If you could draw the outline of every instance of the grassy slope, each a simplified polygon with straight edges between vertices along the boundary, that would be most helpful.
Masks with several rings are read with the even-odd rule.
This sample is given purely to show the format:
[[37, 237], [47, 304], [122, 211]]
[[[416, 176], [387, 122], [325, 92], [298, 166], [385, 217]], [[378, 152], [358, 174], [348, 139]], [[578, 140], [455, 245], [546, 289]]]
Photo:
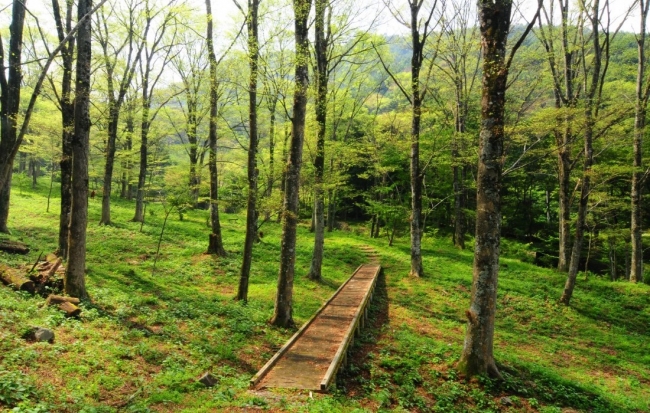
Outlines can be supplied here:
[[[607, 282], [594, 278], [579, 281], [571, 309], [556, 305], [564, 276], [508, 257], [503, 258], [499, 291], [495, 352], [506, 380], [498, 384], [487, 380], [466, 382], [452, 369], [462, 349], [465, 310], [469, 301], [472, 253], [453, 249], [448, 240], [426, 237], [424, 243], [425, 279], [408, 279], [408, 240], [402, 238], [390, 249], [384, 239], [374, 240], [347, 231], [326, 234], [325, 283], [316, 285], [306, 280], [312, 237], [304, 227], [300, 229], [297, 256], [294, 312], [297, 323], [304, 322], [365, 258], [358, 245], [372, 245], [379, 253], [386, 272], [373, 307], [374, 322], [354, 348], [354, 361], [332, 395], [309, 398], [307, 394], [285, 391], [254, 393], [247, 391], [247, 381], [293, 332], [270, 328], [266, 323], [272, 312], [279, 253], [280, 226], [266, 223], [264, 242], [255, 248], [248, 306], [232, 301], [237, 283], [244, 224], [244, 216], [223, 214], [224, 237], [229, 257], [220, 260], [202, 254], [207, 245], [206, 211], [190, 211], [182, 223], [175, 214], [170, 216], [155, 274], [151, 268], [163, 216], [162, 207], [154, 205], [141, 234], [138, 224], [128, 222], [134, 211], [131, 203], [113, 200], [114, 227], [99, 227], [100, 200], [90, 200], [89, 248], [87, 285], [94, 304], [85, 306], [81, 320], [65, 320], [56, 309], [39, 307], [44, 299], [25, 296], [0, 286], [0, 409], [20, 405], [19, 411], [244, 411], [253, 407], [295, 411], [374, 411], [381, 409], [420, 411], [650, 411], [650, 287]], [[55, 198], [50, 213], [46, 213], [44, 192], [13, 192], [10, 222], [14, 237], [35, 247], [27, 257], [0, 255], [0, 261], [18, 265], [35, 260], [39, 252], [55, 250], [58, 215]], [[26, 343], [20, 336], [31, 326], [48, 326], [56, 332], [55, 343]], [[204, 371], [212, 371], [220, 383], [208, 390], [195, 381]]]

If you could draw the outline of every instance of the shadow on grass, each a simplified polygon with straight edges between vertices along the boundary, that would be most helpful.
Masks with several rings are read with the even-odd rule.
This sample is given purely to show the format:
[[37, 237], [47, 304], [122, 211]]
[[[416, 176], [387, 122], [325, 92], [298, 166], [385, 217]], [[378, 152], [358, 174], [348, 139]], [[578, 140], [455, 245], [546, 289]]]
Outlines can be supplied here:
[[539, 401], [557, 406], [577, 409], [597, 413], [631, 411], [606, 399], [598, 392], [559, 376], [553, 372], [533, 365], [516, 364], [514, 365], [498, 365], [504, 379], [500, 381], [494, 381], [487, 379], [482, 379], [485, 389], [497, 397], [505, 393], [530, 399], [534, 398]]
[[364, 381], [367, 381], [371, 375], [368, 363], [366, 363], [369, 354], [376, 349], [376, 345], [384, 334], [384, 328], [388, 325], [390, 317], [389, 312], [389, 302], [384, 271], [382, 270], [377, 280], [372, 301], [369, 306], [368, 323], [362, 332], [360, 337], [348, 352], [348, 357], [349, 363], [337, 376], [337, 386], [346, 392], [351, 395], [359, 395], [363, 394], [364, 390], [362, 386]]

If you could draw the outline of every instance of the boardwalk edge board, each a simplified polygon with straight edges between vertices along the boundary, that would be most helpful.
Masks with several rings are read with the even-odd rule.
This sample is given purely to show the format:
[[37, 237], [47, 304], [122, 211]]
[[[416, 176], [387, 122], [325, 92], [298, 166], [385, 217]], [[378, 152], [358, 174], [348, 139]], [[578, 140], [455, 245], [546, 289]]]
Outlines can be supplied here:
[[249, 388], [254, 388], [274, 366], [277, 362], [300, 337], [304, 332], [320, 314], [340, 292], [344, 288], [363, 266], [361, 264], [354, 272], [335, 292], [316, 312], [280, 349], [258, 372], [255, 376], [252, 377], [249, 383]]
[[[341, 344], [320, 385], [320, 390], [325, 392], [336, 376], [336, 374], [343, 363], [347, 350], [358, 327], [361, 317], [366, 314], [366, 308], [373, 294], [377, 279], [381, 271], [381, 266], [378, 265], [373, 277], [372, 285], [370, 287], [366, 292], [361, 304], [357, 309], [354, 318], [347, 331], [344, 339]], [[352, 279], [359, 269], [349, 278]]]

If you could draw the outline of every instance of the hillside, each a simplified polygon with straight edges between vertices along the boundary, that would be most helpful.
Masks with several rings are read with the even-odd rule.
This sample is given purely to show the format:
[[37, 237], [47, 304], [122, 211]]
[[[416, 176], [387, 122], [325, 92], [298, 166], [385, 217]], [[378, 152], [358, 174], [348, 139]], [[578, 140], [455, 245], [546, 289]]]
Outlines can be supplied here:
[[[427, 235], [424, 239], [425, 279], [408, 278], [408, 238], [397, 238], [390, 248], [385, 238], [370, 239], [359, 225], [326, 234], [325, 282], [317, 285], [305, 279], [313, 240], [306, 223], [299, 228], [293, 313], [298, 323], [305, 322], [365, 257], [359, 246], [370, 245], [378, 251], [385, 271], [372, 310], [372, 324], [353, 349], [353, 362], [330, 395], [312, 395], [289, 391], [249, 392], [248, 380], [293, 332], [272, 328], [266, 322], [272, 313], [278, 267], [280, 226], [274, 222], [263, 225], [264, 239], [255, 248], [248, 306], [233, 301], [239, 273], [245, 216], [234, 214], [222, 214], [223, 234], [229, 256], [219, 260], [203, 254], [207, 244], [207, 211], [187, 211], [181, 221], [177, 213], [170, 215], [154, 273], [151, 269], [165, 212], [159, 204], [149, 205], [145, 226], [130, 222], [133, 206], [130, 202], [113, 199], [114, 227], [99, 227], [100, 199], [90, 199], [87, 282], [92, 304], [83, 304], [81, 319], [67, 319], [54, 307], [41, 307], [44, 300], [0, 286], [0, 409], [22, 412], [191, 412], [267, 410], [274, 411], [395, 411], [650, 412], [650, 286], [580, 277], [571, 308], [557, 304], [565, 276], [518, 260], [526, 255], [523, 245], [505, 242], [501, 266], [494, 352], [505, 378], [503, 382], [484, 380], [467, 382], [453, 370], [462, 348], [471, 280], [472, 252], [455, 250], [449, 240]], [[15, 187], [12, 197], [12, 237], [33, 246], [28, 256], [0, 255], [0, 261], [15, 266], [34, 262], [40, 253], [55, 250], [58, 225], [57, 198], [46, 214], [47, 192]], [[34, 326], [49, 327], [57, 334], [53, 343], [33, 342], [22, 338]], [[209, 389], [196, 381], [204, 372], [211, 372], [219, 382]]]

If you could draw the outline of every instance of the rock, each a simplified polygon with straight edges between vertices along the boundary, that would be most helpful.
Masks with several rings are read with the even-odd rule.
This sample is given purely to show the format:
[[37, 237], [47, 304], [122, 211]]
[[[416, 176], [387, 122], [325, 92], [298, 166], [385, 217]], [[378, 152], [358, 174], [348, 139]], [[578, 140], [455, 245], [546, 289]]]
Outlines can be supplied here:
[[512, 400], [508, 397], [503, 397], [500, 399], [500, 403], [505, 406], [512, 406], [513, 404]]
[[44, 328], [39, 327], [35, 330], [34, 335], [36, 341], [45, 342], [51, 342], [54, 338], [54, 332], [51, 330]]
[[207, 387], [212, 387], [217, 384], [217, 380], [214, 376], [209, 373], [205, 373], [198, 381], [205, 385]]

